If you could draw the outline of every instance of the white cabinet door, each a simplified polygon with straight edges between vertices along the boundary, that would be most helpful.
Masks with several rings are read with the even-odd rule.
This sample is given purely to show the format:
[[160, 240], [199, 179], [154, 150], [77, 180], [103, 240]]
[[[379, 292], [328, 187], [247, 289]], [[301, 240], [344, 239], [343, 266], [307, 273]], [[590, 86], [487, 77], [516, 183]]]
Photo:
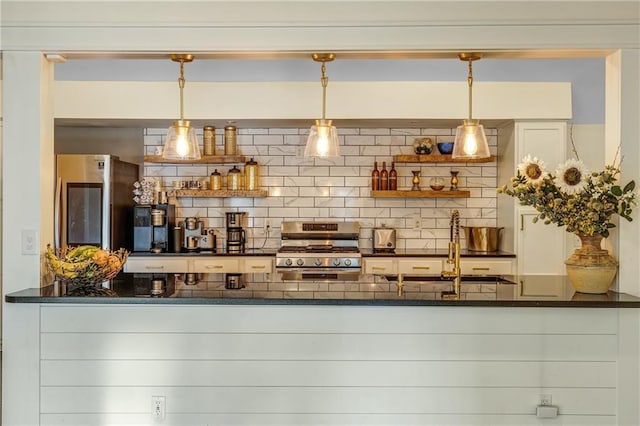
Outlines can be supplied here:
[[395, 258], [365, 258], [364, 261], [364, 265], [363, 269], [365, 274], [383, 275], [392, 274], [398, 274], [397, 261]]
[[193, 261], [194, 267], [193, 272], [200, 273], [241, 273], [242, 271], [240, 267], [240, 258], [235, 256], [212, 256], [205, 258], [197, 258]]
[[518, 250], [517, 257], [518, 273], [522, 275], [561, 275], [565, 274], [565, 270], [564, 261], [566, 258], [565, 248], [566, 232], [564, 228], [560, 228], [553, 224], [545, 225], [543, 222], [531, 223], [535, 213], [522, 211], [519, 219], [520, 223], [520, 231], [518, 235]]
[[550, 171], [554, 171], [559, 163], [564, 162], [566, 156], [567, 128], [566, 122], [562, 121], [554, 121], [550, 122], [516, 122], [516, 138], [515, 161], [517, 166], [527, 154], [543, 160]]
[[[522, 274], [564, 274], [565, 246], [565, 230], [552, 224], [531, 223], [536, 211], [532, 208], [527, 206], [520, 206], [516, 204], [514, 214], [515, 233], [517, 252], [517, 273]], [[567, 135], [567, 124], [563, 121], [552, 121], [548, 122], [516, 122], [515, 167], [527, 155], [537, 157], [545, 162], [547, 170], [553, 173], [558, 165], [565, 161], [566, 157]]]
[[189, 258], [176, 256], [177, 257], [164, 256], [152, 258], [144, 256], [142, 257], [129, 257], [124, 266], [124, 272], [129, 273], [182, 273], [191, 272]]
[[441, 275], [443, 258], [406, 258], [398, 260], [398, 273], [405, 275], [415, 275], [419, 276], [422, 275], [426, 276], [433, 275]]
[[485, 259], [475, 259], [463, 258], [461, 261], [461, 272], [463, 275], [484, 276], [507, 275], [513, 274], [513, 259], [507, 259], [489, 258]]
[[272, 273], [273, 271], [274, 257], [255, 257], [243, 257], [241, 260], [241, 269], [243, 273]]

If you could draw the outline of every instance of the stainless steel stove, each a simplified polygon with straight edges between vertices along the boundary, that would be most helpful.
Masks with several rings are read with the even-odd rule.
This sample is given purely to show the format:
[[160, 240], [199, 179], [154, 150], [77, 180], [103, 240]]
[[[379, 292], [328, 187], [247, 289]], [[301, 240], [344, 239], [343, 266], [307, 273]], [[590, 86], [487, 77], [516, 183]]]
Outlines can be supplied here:
[[304, 280], [308, 279], [329, 281], [338, 280], [357, 280], [361, 270], [361, 256], [358, 246], [360, 227], [357, 222], [305, 222], [293, 221], [281, 223], [281, 247], [276, 254], [276, 270], [286, 280]]

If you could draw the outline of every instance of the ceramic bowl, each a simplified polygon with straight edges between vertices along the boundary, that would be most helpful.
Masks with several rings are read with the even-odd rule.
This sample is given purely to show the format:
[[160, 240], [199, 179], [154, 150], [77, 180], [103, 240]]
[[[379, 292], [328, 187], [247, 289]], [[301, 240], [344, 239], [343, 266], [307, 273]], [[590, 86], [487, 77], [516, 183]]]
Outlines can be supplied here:
[[441, 154], [451, 154], [453, 150], [454, 144], [454, 142], [439, 142], [438, 144], [437, 142], [438, 149]]

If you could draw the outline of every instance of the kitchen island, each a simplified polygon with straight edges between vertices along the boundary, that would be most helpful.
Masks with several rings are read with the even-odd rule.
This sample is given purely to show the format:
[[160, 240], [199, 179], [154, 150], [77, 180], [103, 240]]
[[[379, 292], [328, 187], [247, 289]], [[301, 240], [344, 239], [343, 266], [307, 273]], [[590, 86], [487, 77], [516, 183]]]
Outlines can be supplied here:
[[508, 307], [559, 307], [640, 308], [640, 298], [626, 294], [611, 291], [606, 294], [587, 294], [575, 292], [566, 276], [463, 276], [460, 300], [442, 300], [441, 293], [451, 290], [451, 281], [435, 276], [405, 276], [402, 295], [397, 292], [397, 276], [380, 276], [363, 274], [358, 281], [335, 281], [331, 282], [310, 280], [294, 281], [280, 279], [277, 274], [247, 274], [242, 289], [225, 289], [224, 281], [205, 282], [207, 289], [192, 289], [186, 284], [170, 285], [155, 293], [147, 286], [140, 286], [132, 274], [121, 274], [120, 278], [111, 282], [110, 289], [115, 293], [110, 297], [84, 297], [62, 282], [43, 287], [27, 289], [6, 295], [8, 303], [79, 304], [208, 305], [341, 305], [366, 306], [461, 306]]
[[[406, 282], [403, 297], [396, 295], [394, 277], [362, 276], [358, 282], [327, 283], [303, 281], [283, 282], [274, 274], [248, 274], [244, 289], [226, 290], [223, 280], [200, 283], [197, 292], [180, 283], [167, 293], [152, 297], [126, 280], [111, 285], [119, 297], [69, 297], [63, 284], [7, 294], [7, 306], [22, 322], [21, 344], [12, 349], [12, 364], [22, 371], [21, 409], [39, 424], [97, 425], [102, 424], [152, 424], [151, 397], [164, 397], [166, 413], [162, 424], [181, 425], [226, 424], [316, 425], [372, 424], [427, 425], [533, 425], [560, 422], [566, 425], [616, 425], [620, 407], [637, 404], [634, 374], [638, 364], [638, 308], [640, 298], [613, 292], [603, 295], [574, 294], [564, 277], [509, 277], [463, 281], [462, 301], [439, 300], [439, 293], [451, 284], [430, 277]], [[538, 419], [535, 414], [542, 395], [550, 396], [559, 409], [559, 419]]]

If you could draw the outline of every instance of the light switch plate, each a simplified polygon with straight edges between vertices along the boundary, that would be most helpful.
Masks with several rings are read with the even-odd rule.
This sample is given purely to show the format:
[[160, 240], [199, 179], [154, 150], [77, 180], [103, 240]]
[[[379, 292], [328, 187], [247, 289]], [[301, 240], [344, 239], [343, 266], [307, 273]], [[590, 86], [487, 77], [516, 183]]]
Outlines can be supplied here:
[[34, 255], [38, 254], [38, 250], [39, 244], [37, 231], [32, 229], [23, 229], [21, 232], [21, 253], [25, 255]]

